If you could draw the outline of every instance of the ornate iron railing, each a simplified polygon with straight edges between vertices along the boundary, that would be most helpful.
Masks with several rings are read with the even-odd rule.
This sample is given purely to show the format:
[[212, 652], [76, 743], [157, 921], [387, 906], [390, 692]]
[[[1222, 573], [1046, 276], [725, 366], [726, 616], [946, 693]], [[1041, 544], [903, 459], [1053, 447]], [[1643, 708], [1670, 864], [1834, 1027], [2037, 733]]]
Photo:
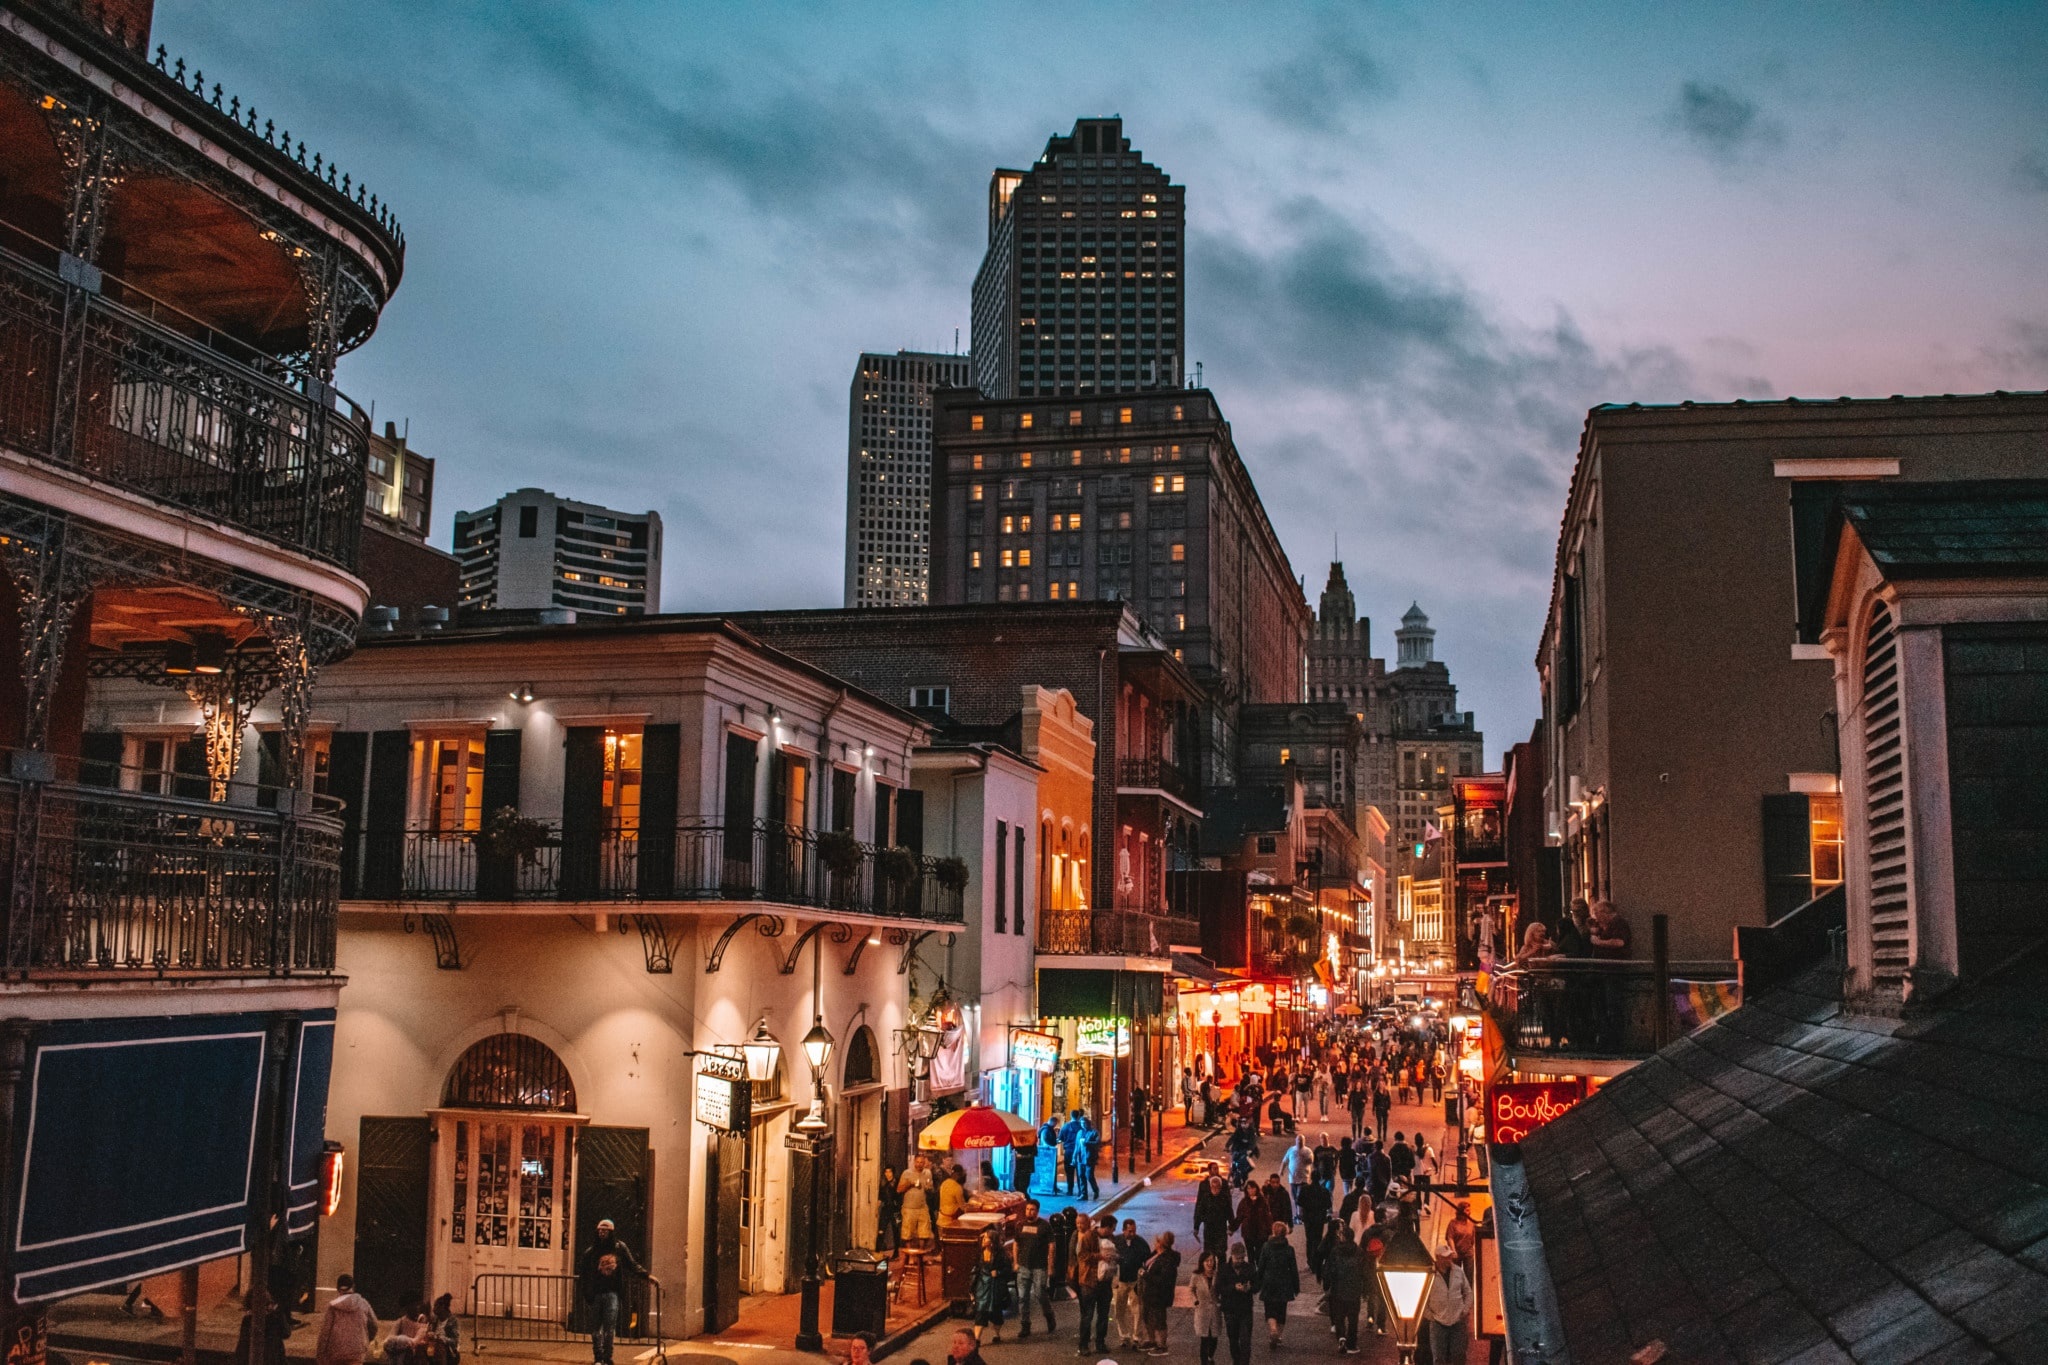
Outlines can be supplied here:
[[1156, 756], [1124, 757], [1119, 763], [1118, 776], [1119, 788], [1162, 791], [1192, 806], [1200, 806], [1200, 793], [1197, 784], [1174, 763]]
[[1091, 933], [1095, 953], [1167, 957], [1175, 944], [1199, 947], [1202, 941], [1199, 922], [1190, 919], [1122, 908], [1095, 912]]
[[17, 449], [353, 571], [361, 526], [368, 441], [368, 420], [353, 403], [319, 380], [262, 371], [84, 288], [79, 289], [11, 251], [0, 249], [0, 440]]
[[[470, 1316], [470, 1340], [481, 1355], [487, 1342], [555, 1343], [588, 1339], [594, 1326], [594, 1311], [576, 1275], [502, 1272], [474, 1276], [466, 1305], [458, 1306]], [[616, 1339], [653, 1342], [652, 1356], [666, 1362], [661, 1282], [651, 1275], [629, 1279], [615, 1330]]]
[[0, 869], [5, 871], [5, 923], [0, 928], [0, 972], [72, 975], [147, 973], [289, 974], [330, 972], [335, 963], [341, 824], [330, 809], [307, 811], [240, 804], [255, 791], [238, 783], [225, 803], [62, 782], [25, 781], [0, 775]]
[[1093, 912], [1086, 907], [1041, 910], [1038, 919], [1036, 946], [1038, 952], [1050, 954], [1087, 954], [1094, 951]]
[[742, 824], [689, 820], [659, 832], [644, 826], [589, 830], [543, 821], [544, 841], [522, 854], [496, 849], [476, 832], [417, 829], [365, 833], [360, 879], [350, 888], [364, 899], [396, 901], [750, 901], [944, 923], [963, 922], [964, 887], [946, 885], [940, 860], [776, 822], [758, 821]]
[[1545, 959], [1528, 966], [1508, 969], [1495, 975], [1493, 1009], [1509, 1025], [1510, 1047], [1521, 1058], [1627, 1059], [1648, 1057], [1667, 1041], [1712, 1016], [1724, 991], [1730, 1001], [1737, 976], [1732, 963], [1720, 962], [1670, 962], [1662, 971], [1651, 961], [1575, 959]]

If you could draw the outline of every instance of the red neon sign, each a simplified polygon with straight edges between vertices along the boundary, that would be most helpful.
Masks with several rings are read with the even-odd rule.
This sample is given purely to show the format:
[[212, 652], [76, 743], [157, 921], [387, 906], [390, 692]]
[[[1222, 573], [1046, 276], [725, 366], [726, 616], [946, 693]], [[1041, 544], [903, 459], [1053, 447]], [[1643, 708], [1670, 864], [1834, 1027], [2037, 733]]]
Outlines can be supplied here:
[[1486, 1132], [1489, 1143], [1520, 1142], [1532, 1132], [1556, 1119], [1583, 1098], [1582, 1083], [1575, 1080], [1494, 1084], [1488, 1088], [1486, 1099]]

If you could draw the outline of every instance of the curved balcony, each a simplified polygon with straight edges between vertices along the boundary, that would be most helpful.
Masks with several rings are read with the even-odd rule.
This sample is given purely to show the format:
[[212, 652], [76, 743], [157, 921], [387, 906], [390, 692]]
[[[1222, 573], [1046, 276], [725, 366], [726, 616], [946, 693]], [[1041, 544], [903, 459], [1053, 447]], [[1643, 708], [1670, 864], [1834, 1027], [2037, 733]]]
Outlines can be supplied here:
[[254, 791], [237, 785], [227, 803], [64, 782], [27, 782], [0, 776], [0, 867], [7, 874], [4, 924], [0, 924], [0, 972], [18, 976], [257, 975], [326, 974], [334, 968], [342, 829], [331, 809], [306, 813], [237, 803]]
[[315, 379], [260, 370], [220, 346], [203, 345], [97, 293], [85, 294], [83, 308], [67, 312], [65, 282], [15, 253], [0, 247], [0, 444], [350, 571], [355, 567], [362, 515], [369, 426], [365, 414], [337, 391]]
[[556, 822], [529, 822], [530, 840], [518, 853], [495, 845], [476, 831], [368, 831], [362, 837], [364, 870], [353, 898], [395, 902], [749, 902], [943, 924], [964, 923], [964, 888], [945, 885], [939, 860], [823, 835], [814, 830], [768, 821], [729, 825], [720, 821], [687, 820], [662, 831], [643, 826], [579, 832]]

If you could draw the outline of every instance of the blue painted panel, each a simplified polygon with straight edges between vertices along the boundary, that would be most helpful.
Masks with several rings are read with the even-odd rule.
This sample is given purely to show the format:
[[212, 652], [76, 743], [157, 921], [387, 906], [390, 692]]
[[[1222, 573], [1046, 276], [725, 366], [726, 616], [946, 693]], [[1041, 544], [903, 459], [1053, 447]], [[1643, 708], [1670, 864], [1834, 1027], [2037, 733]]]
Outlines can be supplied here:
[[317, 1223], [325, 1133], [326, 1102], [332, 1067], [335, 1027], [332, 1011], [306, 1017], [300, 1032], [298, 1053], [294, 1064], [287, 1235], [295, 1237], [310, 1233]]

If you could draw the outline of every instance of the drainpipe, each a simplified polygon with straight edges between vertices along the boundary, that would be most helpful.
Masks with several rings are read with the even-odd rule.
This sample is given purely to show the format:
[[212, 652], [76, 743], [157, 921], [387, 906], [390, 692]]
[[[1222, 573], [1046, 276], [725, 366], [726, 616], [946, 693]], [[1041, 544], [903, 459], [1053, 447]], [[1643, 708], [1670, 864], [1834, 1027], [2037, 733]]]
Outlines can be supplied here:
[[[830, 745], [831, 741], [831, 722], [848, 698], [848, 690], [842, 686], [830, 704], [826, 708], [820, 720], [820, 781], [817, 785], [817, 793], [814, 799], [820, 815], [816, 825], [822, 833], [822, 813], [830, 783], [827, 779], [831, 769]], [[849, 818], [848, 829], [853, 830], [853, 822]]]

